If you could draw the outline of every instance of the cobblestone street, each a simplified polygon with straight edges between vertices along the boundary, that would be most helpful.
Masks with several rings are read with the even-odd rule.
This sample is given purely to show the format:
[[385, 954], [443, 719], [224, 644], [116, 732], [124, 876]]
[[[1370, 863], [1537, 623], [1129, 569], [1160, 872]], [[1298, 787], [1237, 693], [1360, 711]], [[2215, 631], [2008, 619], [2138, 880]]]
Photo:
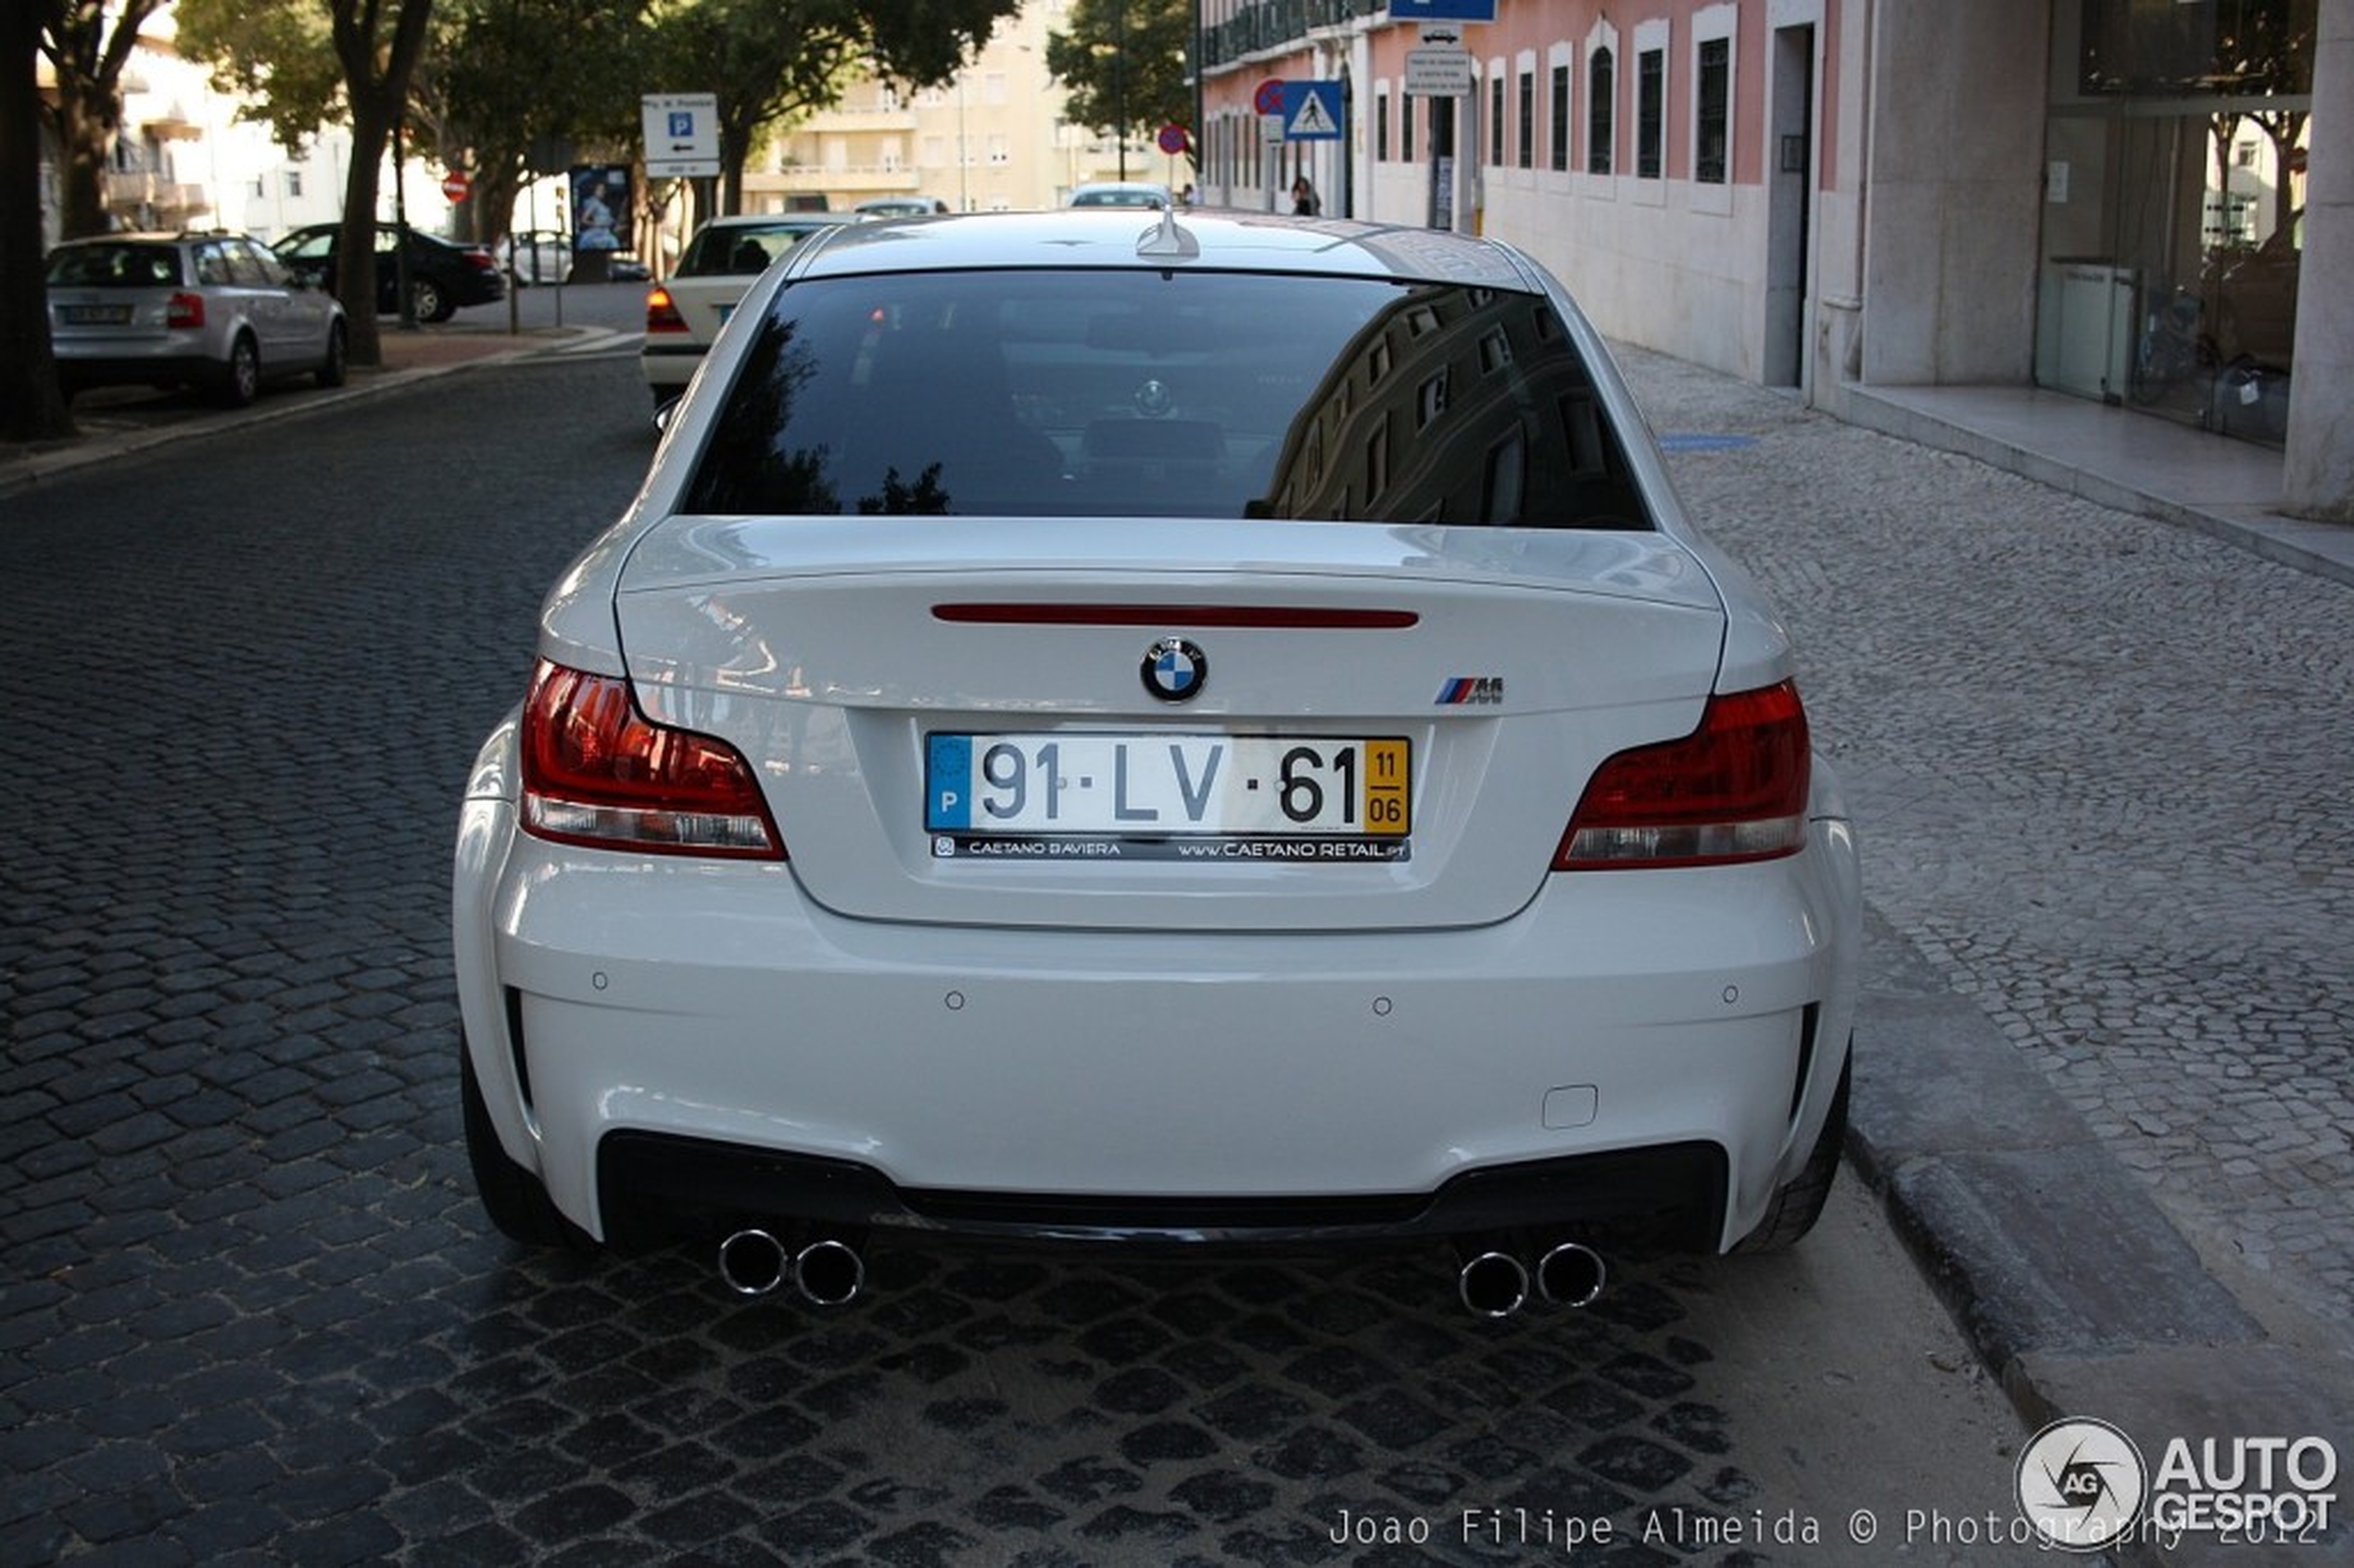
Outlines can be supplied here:
[[[1879, 1562], [1840, 1532], [1850, 1509], [1898, 1507], [1908, 1477], [1939, 1476], [1944, 1507], [1979, 1512], [2006, 1497], [2016, 1423], [1856, 1183], [1844, 1182], [1814, 1246], [1759, 1259], [1614, 1258], [1613, 1289], [1587, 1313], [1526, 1312], [1500, 1329], [1463, 1312], [1445, 1251], [1200, 1267], [876, 1246], [870, 1296], [834, 1316], [729, 1296], [700, 1252], [595, 1260], [518, 1254], [490, 1232], [467, 1178], [459, 1123], [446, 879], [458, 790], [477, 740], [521, 689], [540, 593], [638, 481], [652, 442], [634, 358], [491, 366], [326, 415], [201, 438], [7, 496], [0, 573], [15, 585], [0, 639], [21, 684], [10, 705], [20, 811], [0, 938], [9, 1052], [0, 1094], [0, 1562], [507, 1562], [1181, 1563], [1538, 1561], [1546, 1518], [1614, 1521], [1619, 1541], [1579, 1561], [1664, 1565], [1688, 1538], [1706, 1561]], [[1827, 1551], [1731, 1539], [1803, 1512], [1835, 1531]], [[1334, 1541], [1343, 1513], [1430, 1532], [1425, 1542]], [[1530, 1521], [1467, 1539], [1462, 1516], [1493, 1509]]]
[[[1563, 1558], [1548, 1527], [1609, 1518], [1618, 1537], [1575, 1559], [1619, 1565], [2046, 1562], [2025, 1546], [1860, 1538], [1850, 1512], [2006, 1511], [2020, 1425], [1851, 1174], [1816, 1236], [1781, 1258], [1614, 1257], [1612, 1290], [1589, 1311], [1471, 1320], [1442, 1252], [1192, 1265], [878, 1246], [870, 1297], [833, 1315], [729, 1296], [699, 1254], [598, 1258], [518, 1253], [493, 1234], [472, 1193], [460, 1134], [446, 901], [457, 791], [478, 739], [520, 691], [545, 586], [635, 486], [652, 446], [635, 357], [549, 356], [468, 371], [297, 422], [231, 429], [0, 495], [17, 815], [0, 942], [7, 1054], [0, 1091], [0, 1563], [735, 1562], [961, 1564], [1515, 1563]], [[2345, 585], [1803, 410], [1791, 398], [1633, 352], [1629, 370], [1702, 525], [1764, 580], [1791, 620], [1816, 741], [1841, 767], [1867, 857], [1867, 891], [1898, 956], [1974, 1004], [2260, 1316], [2343, 1368], [2354, 1333], [2353, 877], [2342, 803], [2354, 739], [2354, 615]], [[1427, 1526], [1433, 1539], [1334, 1541], [1343, 1518]]]
[[1655, 356], [1628, 354], [1629, 370], [1660, 431], [1754, 437], [1754, 445], [1709, 442], [1677, 457], [1678, 484], [1699, 517], [1769, 587], [1794, 628], [1816, 739], [1842, 768], [1867, 854], [1867, 896], [1958, 991], [1974, 998], [2126, 1165], [2144, 1175], [2220, 1276], [2252, 1276], [2345, 1331], [2354, 1319], [2354, 840], [2346, 822], [2346, 772], [2354, 746], [2354, 593], [2181, 526], [2122, 513], [1971, 462], [1841, 424], [1782, 397]]

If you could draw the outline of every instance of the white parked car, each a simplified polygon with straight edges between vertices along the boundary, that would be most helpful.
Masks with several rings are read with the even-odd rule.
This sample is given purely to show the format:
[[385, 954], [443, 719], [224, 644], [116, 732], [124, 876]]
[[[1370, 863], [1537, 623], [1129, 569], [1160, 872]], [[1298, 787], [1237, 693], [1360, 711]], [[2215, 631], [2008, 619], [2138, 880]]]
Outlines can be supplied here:
[[782, 214], [724, 216], [708, 221], [690, 237], [673, 275], [648, 289], [641, 364], [658, 409], [666, 407], [679, 397], [748, 286], [768, 265], [805, 239], [843, 221], [829, 214], [788, 213]]
[[1108, 207], [1168, 209], [1176, 205], [1171, 190], [1166, 183], [1150, 182], [1108, 181], [1085, 183], [1073, 187], [1067, 205], [1076, 208]]
[[641, 493], [552, 588], [538, 624], [537, 671], [466, 785], [453, 879], [466, 1133], [484, 1200], [501, 1229], [538, 1243], [706, 1233], [732, 1285], [840, 1302], [859, 1289], [861, 1247], [896, 1229], [1118, 1244], [1453, 1240], [1476, 1311], [1593, 1296], [1605, 1239], [1630, 1231], [1707, 1251], [1791, 1243], [1819, 1212], [1841, 1152], [1859, 929], [1858, 864], [1839, 790], [1810, 747], [1791, 646], [1773, 611], [1684, 512], [1604, 346], [1556, 280], [1501, 245], [1418, 229], [1164, 213], [1157, 228], [1068, 210], [855, 224], [766, 272], [672, 421]]

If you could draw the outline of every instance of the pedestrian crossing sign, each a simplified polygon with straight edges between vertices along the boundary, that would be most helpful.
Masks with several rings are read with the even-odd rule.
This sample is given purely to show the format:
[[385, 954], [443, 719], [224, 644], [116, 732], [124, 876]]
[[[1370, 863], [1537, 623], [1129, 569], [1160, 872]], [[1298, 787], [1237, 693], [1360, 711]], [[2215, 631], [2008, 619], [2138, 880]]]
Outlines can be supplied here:
[[1340, 140], [1343, 134], [1342, 82], [1337, 80], [1285, 80], [1285, 99], [1282, 117], [1286, 140]]

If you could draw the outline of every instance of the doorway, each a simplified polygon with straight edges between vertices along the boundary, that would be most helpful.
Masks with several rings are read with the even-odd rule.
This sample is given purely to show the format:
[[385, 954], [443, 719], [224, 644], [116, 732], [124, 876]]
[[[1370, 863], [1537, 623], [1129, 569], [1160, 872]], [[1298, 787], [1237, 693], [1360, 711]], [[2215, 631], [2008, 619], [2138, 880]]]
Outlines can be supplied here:
[[1807, 363], [1806, 297], [1811, 235], [1811, 196], [1816, 176], [1813, 128], [1819, 113], [1815, 100], [1816, 30], [1812, 24], [1775, 28], [1769, 60], [1766, 284], [1763, 384], [1803, 388]]

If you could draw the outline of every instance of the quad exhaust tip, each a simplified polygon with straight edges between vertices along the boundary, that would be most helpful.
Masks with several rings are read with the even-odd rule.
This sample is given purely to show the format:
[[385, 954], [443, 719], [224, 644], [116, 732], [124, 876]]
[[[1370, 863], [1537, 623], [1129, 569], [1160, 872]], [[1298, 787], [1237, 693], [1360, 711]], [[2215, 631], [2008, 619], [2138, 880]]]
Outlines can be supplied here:
[[1467, 1252], [1459, 1275], [1459, 1294], [1465, 1308], [1484, 1319], [1501, 1320], [1522, 1309], [1533, 1292], [1550, 1304], [1571, 1309], [1587, 1308], [1600, 1297], [1607, 1280], [1607, 1268], [1600, 1253], [1577, 1242], [1562, 1242], [1544, 1253], [1533, 1272], [1512, 1252], [1491, 1247]]
[[[866, 1272], [863, 1257], [850, 1241], [824, 1235], [795, 1250], [767, 1229], [750, 1227], [731, 1233], [719, 1246], [716, 1261], [721, 1278], [732, 1292], [750, 1298], [768, 1295], [790, 1281], [806, 1302], [817, 1307], [839, 1307], [854, 1301], [864, 1289]], [[1527, 1304], [1532, 1293], [1552, 1305], [1572, 1309], [1587, 1308], [1600, 1297], [1607, 1282], [1607, 1266], [1599, 1252], [1578, 1242], [1562, 1242], [1544, 1253], [1533, 1271], [1514, 1253], [1493, 1246], [1467, 1252], [1457, 1280], [1460, 1298], [1466, 1309], [1482, 1319], [1500, 1320], [1514, 1315]]]
[[1587, 1308], [1601, 1296], [1607, 1280], [1607, 1268], [1600, 1253], [1577, 1242], [1563, 1242], [1546, 1253], [1536, 1270], [1538, 1291], [1549, 1303], [1573, 1309]]
[[839, 1238], [822, 1237], [792, 1251], [774, 1233], [757, 1227], [735, 1231], [720, 1246], [717, 1258], [719, 1274], [731, 1290], [749, 1298], [768, 1295], [791, 1279], [803, 1298], [814, 1306], [829, 1307], [844, 1305], [854, 1299], [864, 1287], [865, 1266], [856, 1247]]

